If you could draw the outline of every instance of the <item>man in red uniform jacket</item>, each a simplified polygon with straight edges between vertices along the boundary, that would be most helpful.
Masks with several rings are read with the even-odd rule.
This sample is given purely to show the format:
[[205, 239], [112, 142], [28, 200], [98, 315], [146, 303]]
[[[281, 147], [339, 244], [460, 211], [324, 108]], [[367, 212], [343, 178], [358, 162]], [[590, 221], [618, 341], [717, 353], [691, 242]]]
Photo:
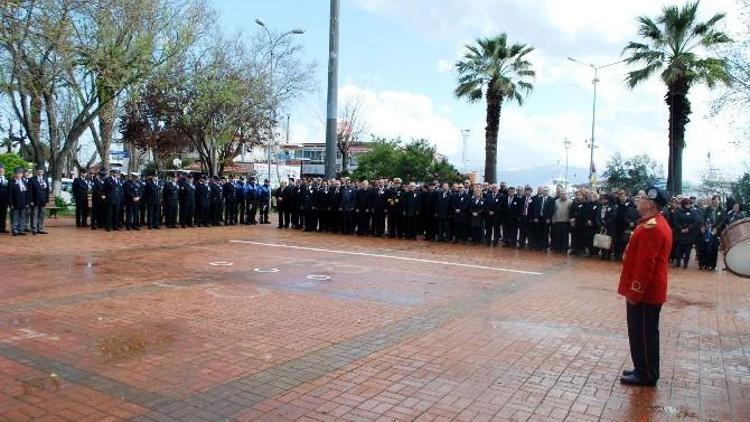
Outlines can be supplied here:
[[631, 237], [623, 256], [623, 265], [619, 283], [618, 292], [627, 299], [627, 318], [630, 349], [634, 369], [624, 371], [620, 380], [622, 384], [646, 386], [655, 386], [659, 376], [659, 316], [662, 304], [666, 302], [668, 261], [672, 245], [672, 234], [669, 224], [661, 213], [661, 209], [669, 202], [667, 193], [655, 187], [649, 187], [638, 200], [637, 207], [641, 218]]

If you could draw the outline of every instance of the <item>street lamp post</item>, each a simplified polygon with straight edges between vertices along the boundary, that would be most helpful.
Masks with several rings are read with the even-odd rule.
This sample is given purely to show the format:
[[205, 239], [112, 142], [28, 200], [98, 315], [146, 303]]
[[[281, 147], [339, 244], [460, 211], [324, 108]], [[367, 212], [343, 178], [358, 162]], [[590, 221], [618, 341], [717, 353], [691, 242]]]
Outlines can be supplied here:
[[593, 183], [592, 175], [593, 177], [595, 138], [596, 113], [597, 93], [597, 85], [600, 81], [598, 78], [598, 70], [624, 62], [624, 60], [622, 60], [604, 65], [588, 64], [568, 56], [568, 60], [581, 65], [587, 66], [593, 69], [594, 76], [592, 81], [593, 85], [592, 123], [591, 126], [590, 152], [589, 183]]
[[568, 138], [564, 138], [564, 142], [563, 142], [565, 150], [565, 187], [567, 191], [568, 185], [568, 170], [569, 168], [568, 153], [572, 143], [571, 142]]
[[461, 129], [462, 143], [462, 163], [463, 171], [468, 174], [468, 165], [467, 161], [468, 147], [468, 138], [470, 133], [470, 129]]
[[276, 96], [274, 84], [274, 50], [276, 45], [284, 38], [291, 35], [299, 35], [304, 33], [303, 29], [299, 28], [286, 32], [278, 36], [274, 39], [266, 24], [260, 19], [255, 19], [255, 23], [264, 29], [269, 38], [269, 82], [271, 101], [271, 105], [269, 111], [269, 125], [270, 129], [269, 134], [267, 150], [267, 162], [268, 170], [267, 172], [269, 184], [268, 205], [268, 211], [270, 214], [272, 205], [271, 184], [271, 172], [272, 150], [274, 134], [274, 124], [275, 114]]

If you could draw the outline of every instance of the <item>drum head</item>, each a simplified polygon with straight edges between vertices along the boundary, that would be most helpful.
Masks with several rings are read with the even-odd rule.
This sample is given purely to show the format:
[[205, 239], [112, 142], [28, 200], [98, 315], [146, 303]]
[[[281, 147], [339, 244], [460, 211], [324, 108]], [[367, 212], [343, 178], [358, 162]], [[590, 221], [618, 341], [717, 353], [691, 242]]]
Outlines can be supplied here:
[[725, 255], [725, 264], [729, 270], [738, 275], [745, 277], [750, 277], [750, 240], [746, 240], [733, 246]]

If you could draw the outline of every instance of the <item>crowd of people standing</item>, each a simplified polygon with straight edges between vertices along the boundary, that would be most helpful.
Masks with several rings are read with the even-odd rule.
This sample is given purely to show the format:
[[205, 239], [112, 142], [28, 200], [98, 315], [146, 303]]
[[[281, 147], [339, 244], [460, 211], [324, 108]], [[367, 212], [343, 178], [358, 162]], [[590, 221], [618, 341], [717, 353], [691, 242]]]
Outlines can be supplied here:
[[[178, 173], [160, 180], [156, 173], [123, 175], [118, 169], [81, 172], [73, 181], [72, 190], [76, 213], [76, 226], [109, 231], [232, 225], [270, 224], [269, 196], [273, 196], [278, 213], [278, 229], [291, 228], [298, 230], [446, 242], [480, 244], [601, 258], [620, 261], [631, 234], [640, 220], [635, 199], [644, 192], [576, 190], [572, 197], [559, 185], [552, 194], [549, 187], [511, 186], [506, 184], [448, 183], [403, 183], [399, 178], [356, 181], [346, 177], [339, 179], [291, 179], [272, 191], [267, 180], [260, 185], [254, 177], [208, 177], [202, 174]], [[728, 199], [725, 208], [719, 196], [699, 201], [690, 197], [675, 197], [662, 211], [673, 231], [674, 238], [671, 264], [686, 268], [694, 250], [700, 269], [715, 269], [721, 232], [728, 224], [745, 217], [740, 204]], [[33, 174], [26, 170], [17, 168], [11, 181], [0, 166], [0, 232], [5, 232], [6, 212], [10, 210], [12, 235], [44, 234], [44, 211], [49, 199], [50, 188], [42, 169]], [[603, 248], [594, 241], [597, 234], [607, 236], [609, 247]]]

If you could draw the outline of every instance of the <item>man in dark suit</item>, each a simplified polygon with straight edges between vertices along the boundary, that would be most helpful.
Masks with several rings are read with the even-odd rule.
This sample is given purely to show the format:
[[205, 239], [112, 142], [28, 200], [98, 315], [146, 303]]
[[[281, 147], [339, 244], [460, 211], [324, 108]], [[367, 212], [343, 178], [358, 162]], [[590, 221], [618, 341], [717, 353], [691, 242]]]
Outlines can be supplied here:
[[372, 205], [372, 198], [368, 181], [364, 179], [360, 184], [355, 196], [355, 214], [357, 229], [357, 235], [362, 236], [369, 234], [370, 224], [370, 213]]
[[110, 176], [103, 180], [102, 192], [105, 198], [104, 202], [106, 209], [105, 225], [107, 231], [115, 230], [116, 232], [120, 227], [120, 211], [123, 195], [123, 187], [120, 178], [120, 171], [116, 169], [112, 169], [110, 172]]
[[507, 194], [502, 197], [502, 204], [501, 213], [504, 220], [503, 235], [503, 243], [505, 247], [517, 247], [519, 221], [521, 210], [519, 198], [516, 196], [516, 192], [514, 186], [509, 186], [507, 189]]
[[533, 246], [533, 239], [534, 235], [533, 231], [533, 189], [528, 185], [524, 187], [523, 195], [519, 200], [520, 213], [519, 214], [519, 235], [518, 248], [523, 249], [527, 246], [527, 239], [531, 249]]
[[314, 200], [318, 223], [318, 231], [322, 232], [326, 231], [330, 231], [329, 227], [331, 218], [330, 217], [331, 214], [328, 203], [329, 187], [327, 180], [323, 180], [320, 187], [316, 192]]
[[439, 189], [436, 195], [436, 204], [435, 208], [438, 224], [438, 241], [450, 241], [451, 237], [451, 192], [448, 183], [443, 183], [441, 189]]
[[342, 234], [353, 234], [354, 230], [354, 215], [356, 191], [349, 185], [345, 185], [342, 190], [340, 207], [342, 218]]
[[225, 211], [224, 212], [224, 218], [226, 225], [233, 225], [237, 224], [237, 195], [236, 186], [233, 182], [233, 180], [222, 177], [222, 185], [224, 200]]
[[49, 201], [50, 192], [50, 188], [45, 176], [44, 175], [44, 169], [38, 168], [36, 172], [36, 176], [31, 178], [29, 181], [29, 186], [31, 194], [31, 201], [30, 205], [31, 215], [31, 230], [32, 234], [48, 234], [44, 230], [45, 208]]
[[149, 229], [159, 230], [160, 226], [161, 191], [161, 187], [155, 173], [150, 173], [146, 182], [143, 195], [146, 204], [147, 218], [147, 224]]
[[10, 183], [5, 175], [5, 170], [4, 166], [0, 163], [0, 233], [7, 233], [6, 226], [7, 214], [9, 199], [9, 195]]
[[501, 227], [503, 223], [502, 215], [503, 201], [503, 196], [500, 191], [497, 184], [492, 184], [489, 192], [485, 198], [485, 205], [486, 209], [485, 218], [485, 240], [488, 245], [498, 245], [501, 237]]
[[162, 190], [163, 194], [163, 203], [164, 223], [167, 228], [177, 228], [177, 220], [179, 201], [179, 187], [177, 183], [177, 176], [175, 175], [170, 179], [168, 178], [165, 182]]
[[332, 186], [329, 190], [326, 207], [329, 209], [329, 230], [333, 233], [338, 233], [342, 228], [342, 214], [341, 203], [343, 191], [340, 180], [334, 180]]
[[454, 238], [454, 243], [465, 242], [467, 234], [467, 220], [471, 197], [468, 191], [462, 183], [457, 186], [457, 191], [451, 196], [451, 210], [453, 234]]
[[387, 195], [388, 229], [389, 238], [402, 237], [404, 236], [402, 222], [403, 218], [402, 213], [402, 196], [404, 192], [402, 186], [402, 182], [400, 178], [395, 178], [392, 185], [389, 190]]
[[416, 235], [417, 219], [420, 214], [421, 202], [420, 204], [421, 199], [420, 195], [416, 188], [416, 184], [414, 182], [410, 182], [405, 193], [403, 195], [402, 213], [405, 230], [405, 239], [416, 240]]
[[139, 174], [133, 171], [130, 176], [130, 180], [128, 180], [123, 183], [124, 199], [126, 210], [126, 215], [125, 224], [126, 230], [139, 230], [139, 214], [140, 206], [143, 194], [140, 183], [138, 182]]
[[25, 222], [27, 219], [29, 202], [28, 204], [27, 184], [23, 177], [24, 169], [18, 167], [14, 173], [14, 180], [10, 183], [8, 196], [11, 213], [11, 229], [13, 236], [25, 235], [24, 230]]
[[88, 197], [92, 182], [91, 177], [84, 169], [81, 169], [77, 178], [74, 179], [72, 186], [72, 192], [76, 210], [76, 227], [88, 227], [89, 203]]
[[539, 251], [546, 251], [549, 247], [550, 230], [555, 207], [555, 200], [549, 196], [549, 187], [543, 187], [540, 195], [534, 197], [533, 206], [534, 215], [533, 218], [535, 230], [535, 249]]
[[377, 180], [372, 195], [372, 229], [371, 231], [374, 236], [381, 237], [385, 236], [386, 204], [387, 192], [385, 188], [385, 184], [383, 180]]
[[295, 196], [296, 188], [294, 179], [290, 178], [287, 185], [282, 188], [281, 195], [281, 200], [282, 208], [280, 211], [283, 215], [283, 219], [280, 218], [280, 221], [283, 221], [283, 228], [289, 228], [290, 226], [294, 227], [294, 223], [291, 216], [297, 212], [294, 210], [295, 204]]
[[422, 227], [418, 226], [417, 231], [424, 234], [424, 240], [433, 241], [435, 240], [437, 233], [437, 217], [436, 213], [437, 203], [437, 191], [439, 187], [439, 183], [436, 181], [423, 186], [420, 197], [420, 218], [418, 219], [418, 223], [421, 221]]
[[210, 206], [211, 224], [214, 226], [219, 226], [223, 225], [222, 219], [223, 205], [223, 190], [221, 184], [220, 185], [221, 180], [219, 176], [213, 176], [212, 180], [209, 184], [210, 200]]

